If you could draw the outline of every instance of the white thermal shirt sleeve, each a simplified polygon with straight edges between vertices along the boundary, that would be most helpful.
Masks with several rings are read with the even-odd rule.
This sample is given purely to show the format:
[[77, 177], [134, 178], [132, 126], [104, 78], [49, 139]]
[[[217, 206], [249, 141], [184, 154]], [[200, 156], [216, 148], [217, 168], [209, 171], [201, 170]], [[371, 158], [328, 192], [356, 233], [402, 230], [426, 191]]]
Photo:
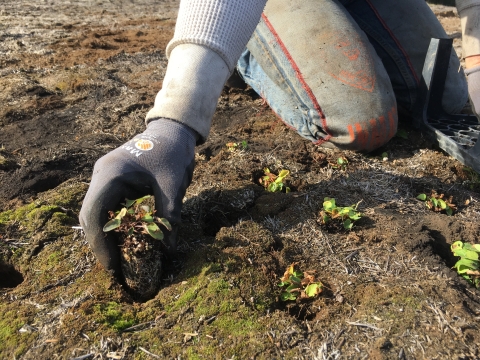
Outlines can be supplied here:
[[456, 4], [459, 15], [461, 19], [462, 33], [462, 39], [463, 57], [466, 57], [480, 54], [480, 0], [456, 0]]
[[174, 36], [167, 47], [167, 57], [177, 45], [188, 43], [202, 45], [218, 53], [226, 63], [229, 69], [233, 71], [237, 61], [258, 23], [262, 12], [265, 6], [266, 0], [181, 0]]
[[208, 135], [213, 115], [224, 84], [235, 67], [236, 63], [257, 25], [267, 0], [181, 0], [174, 36], [167, 47], [168, 66], [161, 90], [157, 95], [154, 106], [147, 115], [147, 122], [163, 117], [172, 119], [185, 124], [199, 133], [203, 141]]

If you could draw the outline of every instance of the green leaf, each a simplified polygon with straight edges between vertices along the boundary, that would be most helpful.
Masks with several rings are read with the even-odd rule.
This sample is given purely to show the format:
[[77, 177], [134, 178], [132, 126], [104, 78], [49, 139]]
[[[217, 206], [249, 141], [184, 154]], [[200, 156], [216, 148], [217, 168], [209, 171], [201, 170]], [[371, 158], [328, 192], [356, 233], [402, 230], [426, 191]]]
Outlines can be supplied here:
[[128, 231], [127, 235], [129, 236], [133, 235], [134, 231], [134, 229], [132, 226]]
[[290, 174], [290, 171], [288, 170], [281, 170], [279, 173], [278, 177], [283, 179], [284, 178]]
[[335, 199], [326, 198], [324, 199], [323, 208], [328, 211], [334, 208], [336, 208]]
[[127, 210], [126, 208], [122, 208], [115, 217], [115, 218], [120, 220], [127, 214]]
[[148, 214], [144, 216], [141, 218], [141, 222], [142, 221], [150, 223], [154, 221], [154, 217], [150, 214]]
[[303, 273], [301, 271], [295, 270], [294, 270], [292, 274], [294, 277], [298, 278], [298, 281], [300, 281], [300, 278], [303, 278]]
[[[300, 283], [301, 281], [300, 277], [298, 277], [294, 275], [293, 275], [289, 277], [289, 280], [293, 283]], [[295, 287], [299, 287], [295, 284], [291, 284], [294, 285]]]
[[108, 232], [115, 229], [119, 227], [121, 223], [121, 219], [119, 218], [114, 218], [107, 222], [103, 228], [104, 233], [105, 232]]
[[464, 245], [463, 243], [463, 248], [465, 248], [467, 250], [478, 252], [480, 252], [480, 246], [479, 244], [475, 244], [475, 245], [469, 243], [465, 243]]
[[162, 240], [164, 237], [163, 233], [156, 223], [147, 223], [149, 224], [144, 224], [144, 227], [148, 234], [153, 238], [158, 240]]
[[282, 292], [281, 296], [281, 300], [284, 301], [292, 300], [296, 300], [296, 295], [293, 294], [289, 292]]
[[288, 187], [284, 188], [286, 189], [286, 193], [290, 193], [291, 191], [292, 190]]
[[169, 221], [165, 218], [161, 218], [157, 217], [156, 220], [165, 227], [168, 231], [172, 231], [172, 227]]
[[144, 201], [152, 197], [150, 196], [152, 195], [146, 195], [146, 196], [139, 198], [135, 200], [135, 205], [139, 205]]
[[337, 159], [337, 164], [342, 165], [346, 164], [346, 161], [342, 158], [341, 157]]
[[455, 241], [451, 246], [451, 248], [452, 252], [456, 250], [457, 249], [462, 249], [464, 245], [465, 244], [461, 241]]
[[353, 223], [350, 219], [346, 219], [348, 220], [345, 220], [343, 224], [345, 229], [349, 230], [353, 227]]
[[453, 210], [449, 207], [448, 206], [445, 210], [447, 215], [450, 216], [453, 214]]
[[464, 274], [466, 271], [471, 270], [480, 270], [480, 262], [472, 260], [466, 259], [460, 259], [454, 266], [459, 274]]
[[352, 209], [349, 213], [349, 216], [351, 220], [355, 221], [360, 219], [361, 218], [361, 214], [353, 210]]
[[427, 198], [426, 194], [422, 194], [424, 193], [420, 194], [417, 196], [417, 200], [418, 199], [422, 201], [425, 201]]
[[127, 208], [129, 208], [134, 204], [136, 200], [131, 200], [126, 198], [125, 201], [126, 202], [121, 204], [123, 205]]
[[299, 284], [292, 284], [288, 286], [285, 290], [287, 292], [291, 292], [298, 291], [299, 289]]
[[278, 188], [278, 184], [274, 182], [272, 183], [268, 186], [268, 191], [272, 192], [276, 192]]
[[388, 158], [388, 153], [387, 152], [383, 152], [381, 155], [382, 158]]
[[447, 207], [447, 205], [443, 199], [437, 199], [437, 201], [439, 205], [441, 208], [442, 209], [446, 209]]
[[466, 248], [462, 248], [460, 249], [455, 249], [453, 252], [455, 256], [458, 256], [465, 259], [474, 260], [479, 260], [479, 253], [478, 253], [475, 251], [467, 250]]
[[432, 197], [431, 199], [430, 197], [430, 200], [434, 206], [435, 207], [439, 206], [438, 205], [438, 202], [436, 198]]
[[308, 297], [313, 297], [320, 293], [321, 289], [321, 285], [318, 283], [311, 283], [313, 284], [309, 284], [305, 289], [305, 292]]

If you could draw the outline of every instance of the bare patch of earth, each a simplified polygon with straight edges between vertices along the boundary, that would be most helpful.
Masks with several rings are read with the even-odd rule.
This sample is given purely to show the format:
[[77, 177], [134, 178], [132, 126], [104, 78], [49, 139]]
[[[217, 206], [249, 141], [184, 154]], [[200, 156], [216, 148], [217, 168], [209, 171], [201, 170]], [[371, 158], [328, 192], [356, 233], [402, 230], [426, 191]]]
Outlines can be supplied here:
[[[81, 358], [86, 359], [208, 358], [309, 359], [365, 358], [382, 359], [479, 359], [480, 293], [450, 270], [455, 261], [448, 248], [453, 241], [479, 242], [479, 177], [437, 148], [426, 136], [411, 129], [407, 118], [401, 125], [409, 138], [396, 137], [385, 147], [370, 155], [330, 151], [316, 147], [286, 128], [251, 90], [224, 89], [208, 142], [198, 148], [195, 176], [185, 200], [179, 243], [180, 256], [166, 264], [163, 287], [154, 299], [138, 304], [96, 262], [81, 233], [74, 228], [95, 160], [143, 129], [143, 119], [161, 85], [166, 63], [164, 49], [173, 32], [177, 1], [121, 1], [32, 2], [4, 0], [0, 6], [0, 128], [0, 357], [23, 359]], [[278, 280], [291, 263], [313, 272], [325, 285], [323, 293], [312, 301], [280, 302]], [[337, 227], [324, 228], [318, 215], [326, 196], [336, 198], [339, 205], [359, 204], [363, 217], [349, 233]], [[268, 194], [257, 184], [263, 168], [291, 170], [291, 194]], [[459, 210], [452, 216], [429, 211], [415, 196], [432, 190], [452, 196]], [[459, 48], [459, 21], [452, 7], [435, 6], [436, 13]], [[247, 141], [247, 150], [228, 152], [225, 143]], [[350, 161], [344, 169], [332, 166], [341, 155]]]

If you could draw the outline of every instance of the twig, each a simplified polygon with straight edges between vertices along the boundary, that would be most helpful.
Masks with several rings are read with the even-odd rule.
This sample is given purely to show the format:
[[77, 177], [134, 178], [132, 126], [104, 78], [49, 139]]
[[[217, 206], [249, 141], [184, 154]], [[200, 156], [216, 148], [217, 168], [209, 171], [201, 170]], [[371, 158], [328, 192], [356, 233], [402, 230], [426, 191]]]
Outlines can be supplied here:
[[345, 261], [359, 254], [359, 252], [360, 251], [356, 250], [352, 252], [344, 258]]
[[149, 326], [155, 323], [155, 321], [150, 321], [142, 323], [141, 323], [127, 328], [122, 331], [124, 332], [132, 332], [146, 329]]
[[139, 346], [139, 349], [144, 352], [148, 355], [149, 355], [155, 358], [160, 359], [160, 356], [157, 355], [150, 352], [142, 347]]
[[374, 330], [382, 331], [384, 329], [379, 328], [369, 324], [364, 323], [350, 322], [347, 321], [347, 324], [355, 326], [364, 327], [370, 328]]

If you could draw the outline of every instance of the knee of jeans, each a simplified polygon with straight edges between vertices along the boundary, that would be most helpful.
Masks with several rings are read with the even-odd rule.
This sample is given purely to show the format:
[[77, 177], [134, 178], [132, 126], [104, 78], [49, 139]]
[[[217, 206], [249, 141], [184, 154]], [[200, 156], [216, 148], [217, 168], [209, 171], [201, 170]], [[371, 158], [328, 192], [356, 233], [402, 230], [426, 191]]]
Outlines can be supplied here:
[[328, 140], [328, 145], [338, 148], [366, 152], [370, 152], [384, 145], [396, 135], [398, 123], [398, 118], [396, 105], [395, 104], [380, 114], [364, 117], [361, 121], [358, 117], [354, 117], [349, 120], [344, 119], [336, 121], [330, 121], [329, 132], [331, 136]]

